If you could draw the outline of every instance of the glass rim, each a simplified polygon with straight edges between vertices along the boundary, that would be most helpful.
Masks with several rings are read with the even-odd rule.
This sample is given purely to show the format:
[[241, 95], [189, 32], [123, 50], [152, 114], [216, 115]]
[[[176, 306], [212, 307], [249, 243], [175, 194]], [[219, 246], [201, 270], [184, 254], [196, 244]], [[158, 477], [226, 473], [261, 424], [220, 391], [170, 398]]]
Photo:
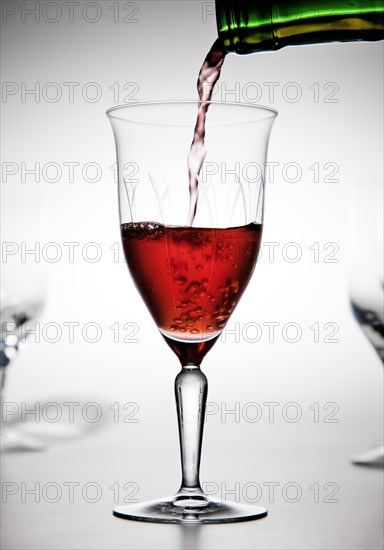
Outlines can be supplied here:
[[[108, 108], [105, 112], [109, 119], [119, 120], [136, 124], [149, 125], [170, 126], [181, 126], [188, 125], [185, 123], [153, 122], [142, 121], [132, 119], [126, 116], [120, 116], [114, 113], [120, 113], [124, 110], [128, 110], [134, 108], [149, 106], [190, 105], [194, 105], [196, 106], [203, 101], [196, 99], [194, 100], [165, 100], [147, 101], [118, 105]], [[278, 114], [277, 110], [270, 107], [254, 103], [231, 102], [219, 101], [204, 101], [210, 105], [227, 106], [252, 109], [263, 113], [266, 115], [258, 119], [250, 120], [234, 123], [226, 123], [229, 124], [240, 124], [264, 121], [275, 118]]]

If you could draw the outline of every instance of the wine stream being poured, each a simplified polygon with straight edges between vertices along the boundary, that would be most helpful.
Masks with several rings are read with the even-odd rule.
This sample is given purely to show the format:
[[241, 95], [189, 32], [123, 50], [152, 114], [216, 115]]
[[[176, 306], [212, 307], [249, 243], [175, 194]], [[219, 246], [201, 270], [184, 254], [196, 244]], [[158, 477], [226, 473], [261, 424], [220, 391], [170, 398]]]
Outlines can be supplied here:
[[206, 150], [204, 144], [206, 115], [212, 95], [214, 87], [220, 76], [220, 72], [227, 52], [224, 50], [220, 41], [216, 40], [208, 54], [200, 70], [197, 83], [198, 92], [200, 101], [193, 139], [188, 157], [189, 184], [190, 198], [190, 207], [186, 226], [192, 226], [196, 214], [198, 194], [198, 178], [206, 154]]

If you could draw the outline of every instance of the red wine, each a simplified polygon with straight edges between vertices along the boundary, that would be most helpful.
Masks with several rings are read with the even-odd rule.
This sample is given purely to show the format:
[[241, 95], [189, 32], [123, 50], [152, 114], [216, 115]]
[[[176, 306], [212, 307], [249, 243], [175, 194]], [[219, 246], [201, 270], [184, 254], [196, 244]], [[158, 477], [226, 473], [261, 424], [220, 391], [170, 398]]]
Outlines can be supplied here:
[[183, 364], [190, 363], [198, 364], [216, 340], [236, 306], [248, 283], [255, 267], [261, 240], [262, 226], [253, 223], [246, 226], [230, 228], [198, 228], [165, 226], [154, 222], [122, 223], [121, 230], [124, 253], [133, 279], [156, 323], [166, 340]]
[[197, 87], [200, 100], [193, 139], [188, 157], [189, 184], [190, 198], [190, 206], [187, 225], [192, 226], [196, 213], [198, 194], [198, 178], [206, 153], [204, 145], [206, 115], [209, 105], [212, 95], [213, 89], [220, 76], [221, 68], [224, 62], [226, 52], [218, 39], [213, 45], [208, 53], [200, 70], [197, 83]]

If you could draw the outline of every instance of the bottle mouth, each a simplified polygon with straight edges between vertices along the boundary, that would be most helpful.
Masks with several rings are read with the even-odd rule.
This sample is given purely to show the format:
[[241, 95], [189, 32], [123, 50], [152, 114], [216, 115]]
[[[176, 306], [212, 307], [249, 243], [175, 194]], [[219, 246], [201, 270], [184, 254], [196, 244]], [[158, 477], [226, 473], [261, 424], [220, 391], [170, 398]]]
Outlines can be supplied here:
[[260, 51], [276, 50], [280, 47], [277, 43], [273, 34], [272, 19], [272, 3], [264, 0], [260, 0], [257, 2], [246, 2], [230, 0], [216, 0], [216, 20], [219, 39], [225, 51], [229, 53], [246, 54], [254, 53]]

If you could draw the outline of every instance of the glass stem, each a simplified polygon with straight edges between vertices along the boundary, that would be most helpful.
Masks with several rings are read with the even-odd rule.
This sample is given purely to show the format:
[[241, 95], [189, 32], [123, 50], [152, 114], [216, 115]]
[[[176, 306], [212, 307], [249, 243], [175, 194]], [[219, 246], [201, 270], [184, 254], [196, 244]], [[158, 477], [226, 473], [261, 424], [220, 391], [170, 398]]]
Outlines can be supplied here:
[[203, 372], [200, 370], [200, 366], [188, 365], [184, 365], [175, 380], [175, 391], [179, 430], [182, 472], [182, 481], [179, 493], [186, 495], [199, 495], [203, 494], [200, 484], [199, 477], [199, 473], [202, 441], [208, 385], [207, 379]]

